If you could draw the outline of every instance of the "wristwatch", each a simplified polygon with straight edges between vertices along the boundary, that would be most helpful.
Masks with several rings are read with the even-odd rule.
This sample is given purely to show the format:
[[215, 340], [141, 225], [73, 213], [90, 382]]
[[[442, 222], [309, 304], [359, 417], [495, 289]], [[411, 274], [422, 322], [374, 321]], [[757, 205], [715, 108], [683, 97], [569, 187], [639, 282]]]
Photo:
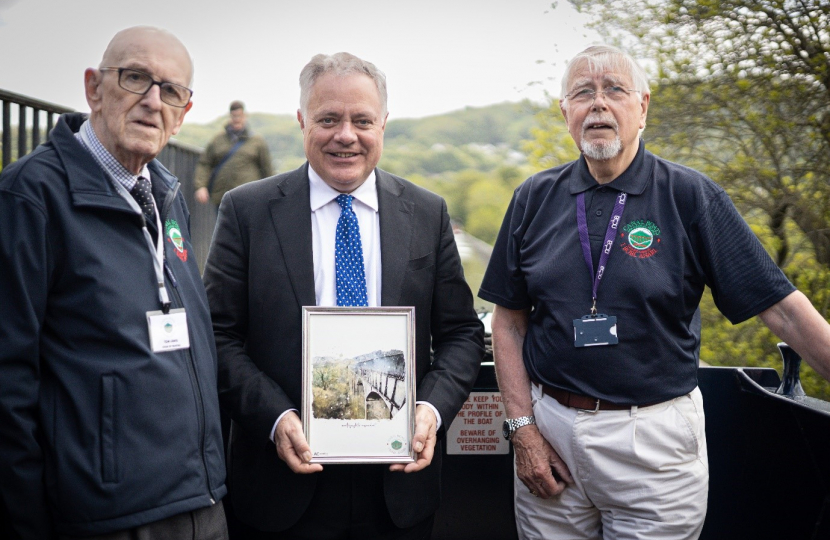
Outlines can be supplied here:
[[511, 441], [516, 431], [520, 428], [527, 425], [535, 425], [536, 423], [535, 416], [522, 416], [517, 418], [505, 420], [503, 424], [503, 435], [506, 440]]

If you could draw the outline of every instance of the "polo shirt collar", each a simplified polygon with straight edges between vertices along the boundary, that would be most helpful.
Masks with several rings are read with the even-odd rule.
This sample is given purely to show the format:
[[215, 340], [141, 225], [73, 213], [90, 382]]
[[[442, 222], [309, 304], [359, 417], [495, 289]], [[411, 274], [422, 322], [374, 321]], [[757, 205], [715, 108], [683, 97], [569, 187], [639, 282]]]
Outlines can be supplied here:
[[[645, 142], [640, 138], [638, 151], [629, 167], [618, 177], [604, 186], [632, 195], [642, 194], [647, 186], [651, 175], [651, 160], [646, 160]], [[590, 173], [585, 159], [582, 154], [577, 162], [575, 173], [570, 178], [570, 193], [574, 195], [600, 185]]]

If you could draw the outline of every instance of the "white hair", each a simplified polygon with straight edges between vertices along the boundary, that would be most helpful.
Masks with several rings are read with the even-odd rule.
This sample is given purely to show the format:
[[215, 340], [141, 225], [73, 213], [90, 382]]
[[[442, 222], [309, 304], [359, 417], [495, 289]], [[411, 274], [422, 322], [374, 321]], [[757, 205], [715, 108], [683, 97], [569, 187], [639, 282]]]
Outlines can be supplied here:
[[563, 108], [567, 109], [568, 105], [567, 95], [574, 75], [577, 71], [586, 67], [591, 74], [613, 71], [619, 71], [630, 76], [634, 89], [642, 95], [650, 94], [648, 77], [644, 69], [629, 55], [618, 48], [606, 45], [598, 45], [589, 47], [574, 57], [569, 63], [562, 80], [560, 98]]

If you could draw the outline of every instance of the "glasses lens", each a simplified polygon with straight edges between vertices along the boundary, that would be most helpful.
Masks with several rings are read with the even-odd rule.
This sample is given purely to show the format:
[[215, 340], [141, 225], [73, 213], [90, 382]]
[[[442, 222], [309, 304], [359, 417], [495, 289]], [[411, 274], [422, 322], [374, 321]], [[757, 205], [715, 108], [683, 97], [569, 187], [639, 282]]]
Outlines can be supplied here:
[[139, 71], [127, 69], [123, 69], [120, 74], [119, 83], [122, 88], [131, 92], [142, 94], [148, 90], [152, 84], [152, 78], [148, 75]]
[[604, 93], [607, 98], [615, 100], [621, 100], [627, 95], [627, 91], [621, 87], [617, 86], [611, 86], [613, 87], [608, 87], [604, 89]]
[[190, 99], [192, 92], [188, 89], [182, 86], [167, 82], [160, 84], [161, 92], [161, 99], [168, 104], [179, 107], [184, 107]]
[[589, 101], [593, 100], [595, 95], [595, 91], [588, 89], [583, 89], [574, 93], [571, 99], [576, 102], [580, 102], [580, 103]]

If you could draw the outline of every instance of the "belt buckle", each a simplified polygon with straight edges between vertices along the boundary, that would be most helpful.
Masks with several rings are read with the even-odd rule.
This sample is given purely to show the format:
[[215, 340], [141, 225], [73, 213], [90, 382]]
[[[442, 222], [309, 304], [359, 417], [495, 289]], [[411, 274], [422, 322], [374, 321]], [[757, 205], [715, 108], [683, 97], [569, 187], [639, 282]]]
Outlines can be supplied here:
[[592, 409], [588, 409], [577, 407], [578, 410], [584, 411], [590, 413], [597, 413], [600, 409], [600, 400], [599, 398], [595, 398], [595, 407]]

